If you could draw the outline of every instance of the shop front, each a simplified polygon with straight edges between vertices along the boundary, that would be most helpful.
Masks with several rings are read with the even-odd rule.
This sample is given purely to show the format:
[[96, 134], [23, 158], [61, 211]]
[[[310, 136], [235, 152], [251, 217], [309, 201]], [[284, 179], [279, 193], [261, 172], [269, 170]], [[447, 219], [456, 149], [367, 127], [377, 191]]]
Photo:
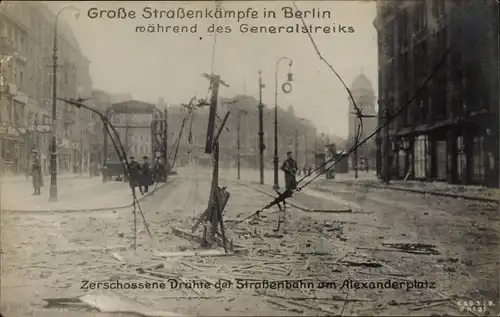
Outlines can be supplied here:
[[25, 143], [25, 133], [24, 129], [18, 129], [3, 123], [0, 126], [0, 171], [3, 173], [22, 173], [26, 171], [26, 161], [28, 157], [26, 154]]
[[71, 167], [70, 162], [71, 149], [70, 148], [70, 141], [67, 139], [60, 139], [58, 145], [57, 155], [58, 159], [57, 165], [58, 167], [58, 172], [61, 173], [69, 172]]

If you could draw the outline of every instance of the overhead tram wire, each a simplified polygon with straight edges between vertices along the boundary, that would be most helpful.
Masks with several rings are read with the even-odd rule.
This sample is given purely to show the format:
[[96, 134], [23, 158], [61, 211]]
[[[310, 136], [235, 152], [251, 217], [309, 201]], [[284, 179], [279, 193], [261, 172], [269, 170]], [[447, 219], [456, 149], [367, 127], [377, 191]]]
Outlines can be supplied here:
[[[433, 70], [422, 84], [415, 92], [405, 105], [400, 107], [391, 115], [386, 117], [387, 119], [381, 124], [369, 135], [355, 146], [354, 146], [345, 154], [341, 156], [337, 156], [327, 161], [326, 164], [329, 164], [333, 162], [332, 166], [334, 166], [339, 162], [346, 156], [354, 152], [354, 150], [365, 143], [383, 129], [388, 124], [402, 113], [402, 111], [409, 107], [409, 106], [416, 98], [418, 94], [422, 92], [437, 73], [441, 69], [445, 63], [447, 57], [451, 51], [451, 47], [448, 47], [444, 54], [442, 56], [440, 60], [436, 65]], [[298, 189], [299, 191], [306, 186], [316, 179], [320, 175], [316, 175], [313, 179], [309, 181]]]
[[[365, 143], [379, 132], [411, 105], [411, 104], [422, 91], [426, 88], [429, 83], [443, 66], [445, 65], [446, 59], [451, 50], [451, 45], [443, 54], [439, 61], [435, 66], [424, 82], [416, 89], [414, 93], [403, 106], [399, 107], [392, 115], [386, 116], [386, 120], [381, 124], [369, 135], [356, 145], [352, 147], [343, 155], [336, 155], [332, 158], [326, 161], [322, 166], [326, 166], [330, 165], [330, 169], [347, 156], [354, 152], [357, 148]], [[303, 185], [291, 191], [287, 190], [270, 203], [250, 216], [239, 222], [242, 223], [254, 215], [257, 215], [264, 210], [266, 210], [278, 203], [283, 201], [292, 196], [293, 192], [298, 192], [318, 178], [318, 177], [325, 172], [321, 172], [316, 175], [310, 180]]]
[[[446, 49], [446, 50], [427, 78], [418, 88], [407, 102], [406, 104], [400, 107], [390, 116], [386, 115], [386, 120], [381, 124], [368, 136], [360, 142], [356, 141], [354, 145], [343, 155], [335, 155], [310, 173], [299, 180], [297, 183], [298, 184], [308, 177], [314, 172], [319, 170], [320, 168], [329, 166], [325, 171], [318, 173], [304, 184], [291, 191], [287, 190], [279, 195], [275, 200], [253, 214], [258, 214], [262, 211], [268, 209], [279, 202], [281, 202], [292, 196], [293, 192], [298, 192], [315, 180], [326, 171], [334, 166], [343, 159], [348, 156], [374, 136], [382, 129], [403, 112], [416, 98], [419, 93], [425, 89], [428, 84], [443, 66], [451, 50], [451, 46]], [[333, 71], [342, 83], [348, 92], [356, 112], [360, 121], [361, 126], [363, 116], [360, 110], [357, 106], [353, 97], [350, 91], [342, 79], [334, 69], [324, 58], [321, 54], [312, 36], [308, 33], [310, 39], [312, 44], [321, 60]], [[302, 19], [303, 24], [306, 25], [304, 19]], [[358, 131], [358, 132], [362, 131], [362, 126]], [[293, 2], [296, 9], [297, 9], [295, 2]], [[248, 216], [245, 220], [250, 218]]]
[[[353, 104], [355, 114], [358, 120], [354, 144], [356, 147], [361, 138], [364, 129], [363, 122], [363, 117], [362, 110], [358, 106], [353, 96], [351, 91], [344, 81], [343, 79], [330, 63], [324, 58], [319, 49], [315, 41], [310, 32], [306, 32], [314, 49], [320, 60], [324, 62], [329, 69], [333, 72], [341, 83], [348, 94]], [[306, 178], [315, 173], [322, 168], [326, 166], [326, 162], [325, 162], [300, 179], [297, 184], [304, 180]], [[301, 17], [302, 24], [307, 30], [307, 25], [303, 17]], [[300, 11], [295, 1], [293, 1], [293, 5], [297, 11]]]
[[[86, 109], [98, 115], [101, 120], [106, 131], [109, 136], [115, 150], [117, 154], [120, 159], [120, 162], [126, 174], [126, 176], [130, 177], [130, 162], [129, 162], [122, 142], [115, 128], [106, 116], [100, 112], [82, 103], [85, 101], [82, 99], [73, 100], [73, 99], [56, 98], [59, 100], [77, 107]], [[138, 208], [139, 209], [146, 229], [151, 240], [154, 242], [153, 234], [152, 236], [143, 211], [139, 201], [136, 195], [135, 190], [131, 190], [132, 192], [133, 199], [134, 229], [134, 250], [137, 246], [136, 214]]]

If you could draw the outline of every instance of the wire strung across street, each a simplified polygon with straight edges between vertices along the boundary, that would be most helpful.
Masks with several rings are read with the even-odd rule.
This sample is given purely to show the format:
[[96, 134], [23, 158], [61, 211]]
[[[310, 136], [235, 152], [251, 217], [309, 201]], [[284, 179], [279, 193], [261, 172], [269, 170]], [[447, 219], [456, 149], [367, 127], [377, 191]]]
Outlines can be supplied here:
[[[130, 179], [130, 163], [127, 158], [126, 152], [118, 134], [115, 128], [106, 116], [100, 112], [82, 103], [85, 99], [81, 99], [73, 100], [72, 99], [56, 98], [59, 100], [77, 107], [86, 109], [98, 115], [103, 123], [105, 129], [111, 140], [115, 150], [117, 154], [120, 159], [120, 162], [123, 167], [127, 177]], [[137, 218], [136, 220], [137, 208], [138, 208], [142, 217], [144, 224], [150, 238], [153, 239], [153, 237], [151, 233], [143, 212], [142, 208], [137, 198], [135, 190], [131, 187], [133, 199], [134, 230], [134, 249], [138, 248], [137, 247]]]
[[[447, 48], [433, 70], [425, 80], [416, 90], [403, 106], [399, 107], [392, 115], [386, 115], [386, 120], [382, 123], [369, 135], [361, 141], [360, 140], [363, 129], [363, 115], [361, 110], [357, 105], [350, 90], [341, 77], [335, 70], [331, 64], [322, 56], [311, 34], [308, 33], [309, 38], [319, 58], [325, 63], [341, 82], [348, 93], [351, 100], [352, 100], [356, 115], [359, 121], [359, 126], [354, 144], [347, 152], [342, 155], [337, 154], [297, 181], [297, 185], [302, 182], [310, 176], [316, 174], [313, 178], [305, 182], [302, 186], [297, 186], [294, 190], [287, 189], [271, 202], [250, 216], [239, 222], [241, 223], [255, 215], [259, 215], [264, 210], [268, 209], [277, 204], [284, 201], [292, 196], [294, 192], [299, 192], [315, 180], [324, 173], [335, 166], [340, 161], [351, 154], [375, 135], [397, 117], [413, 102], [420, 92], [424, 90], [428, 84], [443, 66], [451, 50], [451, 46]], [[302, 23], [306, 26], [305, 20], [302, 18]], [[298, 9], [296, 3], [292, 2], [297, 10]], [[321, 172], [317, 172], [324, 168], [326, 169]]]

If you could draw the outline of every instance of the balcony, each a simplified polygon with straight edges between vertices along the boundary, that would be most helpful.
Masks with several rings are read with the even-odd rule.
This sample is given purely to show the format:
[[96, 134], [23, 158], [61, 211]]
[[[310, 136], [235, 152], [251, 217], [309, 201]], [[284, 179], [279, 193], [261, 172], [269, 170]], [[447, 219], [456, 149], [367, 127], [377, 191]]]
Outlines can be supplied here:
[[0, 55], [5, 56], [12, 56], [15, 60], [19, 62], [26, 63], [27, 59], [27, 57], [18, 52], [15, 48], [13, 41], [9, 40], [7, 37], [3, 36], [1, 37], [0, 38]]

